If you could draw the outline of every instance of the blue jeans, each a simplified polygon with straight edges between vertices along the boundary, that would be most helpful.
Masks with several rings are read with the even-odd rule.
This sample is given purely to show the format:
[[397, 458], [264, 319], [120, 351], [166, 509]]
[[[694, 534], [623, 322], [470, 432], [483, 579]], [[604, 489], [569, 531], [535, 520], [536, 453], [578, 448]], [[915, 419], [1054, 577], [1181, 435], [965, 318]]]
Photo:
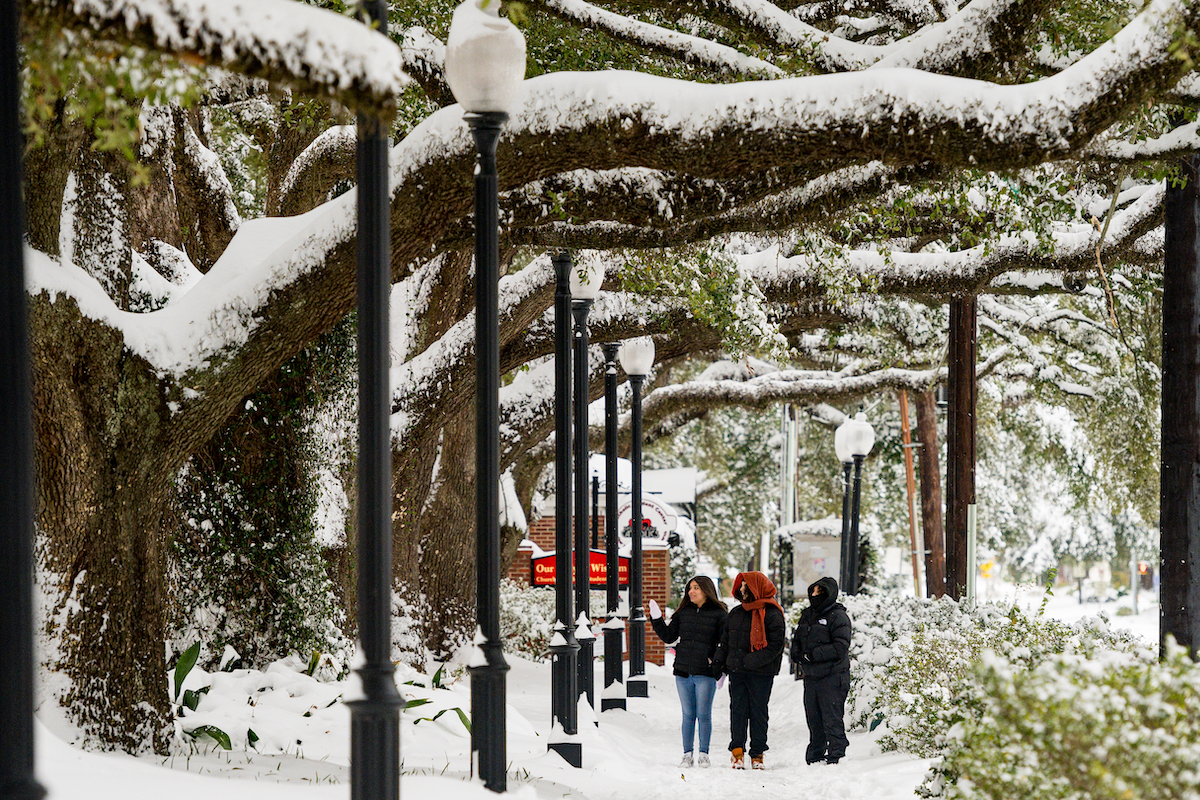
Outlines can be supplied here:
[[716, 687], [716, 678], [696, 675], [685, 677], [676, 675], [676, 683], [682, 709], [682, 740], [684, 752], [692, 753], [697, 721], [699, 725], [699, 752], [709, 753], [712, 725], [711, 713]]

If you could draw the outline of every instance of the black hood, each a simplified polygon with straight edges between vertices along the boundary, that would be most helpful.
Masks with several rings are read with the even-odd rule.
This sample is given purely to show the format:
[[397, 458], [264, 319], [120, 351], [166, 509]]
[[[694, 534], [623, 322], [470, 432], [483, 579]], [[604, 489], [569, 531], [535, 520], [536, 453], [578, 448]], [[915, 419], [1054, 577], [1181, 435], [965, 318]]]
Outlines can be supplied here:
[[[839, 588], [837, 582], [834, 578], [826, 576], [819, 579], [808, 587], [807, 594], [814, 611], [818, 613], [827, 609], [835, 603], [839, 594]], [[812, 593], [813, 589], [820, 585], [824, 590], [824, 594], [819, 598], [819, 602], [813, 602]]]

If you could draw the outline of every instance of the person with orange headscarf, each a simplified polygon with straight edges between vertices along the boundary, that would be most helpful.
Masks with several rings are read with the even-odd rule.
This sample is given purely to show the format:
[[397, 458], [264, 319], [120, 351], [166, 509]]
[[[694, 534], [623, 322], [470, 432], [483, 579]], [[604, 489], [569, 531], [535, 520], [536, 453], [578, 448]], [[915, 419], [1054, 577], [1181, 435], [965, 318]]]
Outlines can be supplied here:
[[766, 575], [760, 572], [738, 573], [733, 583], [732, 594], [741, 604], [729, 612], [723, 634], [714, 661], [717, 671], [729, 673], [731, 751], [731, 764], [734, 769], [743, 769], [748, 731], [751, 764], [753, 769], [765, 769], [764, 754], [767, 749], [768, 721], [768, 706], [775, 676], [779, 671], [785, 644], [786, 628], [783, 609], [776, 598], [776, 588]]

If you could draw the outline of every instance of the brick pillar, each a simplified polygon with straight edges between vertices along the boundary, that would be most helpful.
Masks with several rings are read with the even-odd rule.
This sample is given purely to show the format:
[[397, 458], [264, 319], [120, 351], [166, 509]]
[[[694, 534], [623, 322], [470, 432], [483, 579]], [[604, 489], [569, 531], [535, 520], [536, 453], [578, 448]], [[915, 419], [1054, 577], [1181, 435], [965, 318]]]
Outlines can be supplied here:
[[523, 586], [530, 586], [532, 581], [531, 570], [531, 561], [533, 550], [528, 544], [521, 544], [507, 574], [507, 578]]
[[[648, 606], [649, 599], [654, 599], [665, 612], [670, 600], [670, 582], [669, 549], [650, 546], [646, 547], [643, 552], [643, 594]], [[666, 652], [666, 645], [654, 632], [648, 623], [646, 633], [646, 660], [660, 666], [664, 664]]]
[[[665, 612], [670, 601], [670, 552], [668, 548], [647, 542], [643, 554], [643, 599], [647, 602], [653, 598]], [[553, 552], [555, 541], [555, 517], [546, 515], [530, 525], [527, 538], [541, 549]], [[531, 559], [534, 549], [528, 545], [521, 545], [507, 576], [512, 580], [527, 586], [531, 584]], [[648, 622], [646, 629], [646, 661], [660, 666], [665, 663], [666, 646], [653, 631]], [[601, 543], [603, 549], [603, 515], [599, 520]], [[604, 620], [601, 616], [595, 622], [601, 625]]]

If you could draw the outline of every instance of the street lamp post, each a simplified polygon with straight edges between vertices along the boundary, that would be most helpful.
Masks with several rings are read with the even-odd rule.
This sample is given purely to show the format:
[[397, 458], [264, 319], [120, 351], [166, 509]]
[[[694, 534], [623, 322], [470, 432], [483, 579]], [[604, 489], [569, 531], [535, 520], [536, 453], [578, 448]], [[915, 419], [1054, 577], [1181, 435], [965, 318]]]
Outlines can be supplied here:
[[[391, 482], [389, 304], [391, 282], [388, 171], [388, 119], [360, 113], [357, 118], [357, 330], [359, 409], [357, 592], [358, 627], [364, 662], [357, 669], [364, 696], [349, 703], [351, 715], [351, 795], [354, 800], [396, 800], [399, 796], [399, 717], [402, 701], [395, 684], [391, 650], [392, 532], [391, 507]], [[374, 0], [362, 4], [369, 21], [386, 34], [387, 2]]]
[[[875, 436], [873, 429], [866, 419], [864, 413], [860, 411], [853, 419], [847, 419], [835, 432], [835, 449], [849, 479], [850, 461], [854, 465], [853, 496], [848, 536], [844, 536], [842, 550], [843, 557], [842, 570], [842, 590], [847, 594], [857, 594], [860, 550], [859, 539], [859, 518], [861, 495], [861, 473], [863, 462], [873, 447]], [[843, 519], [843, 532], [847, 530]]]
[[849, 452], [847, 440], [849, 417], [835, 430], [835, 452], [842, 469], [842, 482], [843, 494], [839, 567], [839, 581], [842, 592], [849, 593], [851, 582], [851, 550], [850, 523], [852, 498], [851, 493], [851, 475], [853, 460]]
[[20, 130], [20, 71], [18, 49], [19, 15], [17, 2], [0, 2], [0, 453], [0, 546], [5, 558], [0, 584], [0, 723], [4, 732], [0, 748], [0, 782], [5, 800], [39, 800], [46, 792], [35, 778], [34, 737], [33, 487], [34, 483], [30, 366], [23, 256], [23, 225], [21, 161], [23, 146]]
[[581, 744], [576, 740], [578, 712], [578, 686], [577, 661], [579, 646], [574, 634], [574, 598], [572, 588], [572, 488], [571, 473], [572, 413], [571, 409], [572, 349], [570, 275], [572, 266], [569, 254], [564, 251], [552, 256], [556, 278], [554, 323], [555, 339], [555, 517], [556, 521], [555, 572], [556, 619], [551, 645], [551, 709], [553, 734], [547, 744], [548, 749], [557, 752], [574, 767], [582, 766]]
[[649, 336], [626, 341], [622, 346], [619, 355], [622, 367], [629, 378], [632, 392], [632, 447], [631, 540], [630, 589], [629, 676], [626, 684], [628, 697], [649, 697], [645, 673], [645, 617], [642, 605], [643, 586], [642, 519], [642, 422], [641, 394], [642, 385], [653, 364], [654, 356], [654, 343]]
[[587, 320], [591, 305], [599, 293], [603, 277], [603, 266], [598, 258], [589, 258], [585, 265], [578, 265], [571, 270], [570, 290], [574, 323], [574, 351], [572, 356], [574, 377], [574, 466], [575, 592], [577, 619], [576, 638], [579, 644], [578, 663], [578, 692], [586, 697], [590, 706], [595, 709], [594, 674], [594, 636], [591, 631], [590, 614], [590, 561], [588, 499], [588, 473], [587, 462], [589, 447], [588, 421], [589, 377]]
[[607, 618], [604, 628], [604, 692], [601, 698], [601, 711], [626, 708], [626, 700], [620, 686], [623, 682], [623, 657], [622, 638], [624, 634], [624, 622], [620, 614], [619, 577], [619, 556], [617, 450], [618, 445], [617, 372], [617, 356], [620, 345], [616, 343], [604, 343], [602, 347], [605, 360], [605, 491], [606, 599]]
[[498, 16], [499, 2], [464, 1], [454, 12], [447, 40], [445, 78], [461, 106], [477, 148], [474, 207], [475, 221], [476, 477], [476, 584], [479, 651], [471, 661], [472, 756], [485, 787], [498, 793], [506, 790], [506, 758], [505, 677], [508, 667], [503, 655], [499, 619], [500, 544], [499, 523], [499, 315], [498, 305], [499, 251], [498, 179], [495, 153], [501, 130], [525, 74], [525, 41], [514, 25]]

